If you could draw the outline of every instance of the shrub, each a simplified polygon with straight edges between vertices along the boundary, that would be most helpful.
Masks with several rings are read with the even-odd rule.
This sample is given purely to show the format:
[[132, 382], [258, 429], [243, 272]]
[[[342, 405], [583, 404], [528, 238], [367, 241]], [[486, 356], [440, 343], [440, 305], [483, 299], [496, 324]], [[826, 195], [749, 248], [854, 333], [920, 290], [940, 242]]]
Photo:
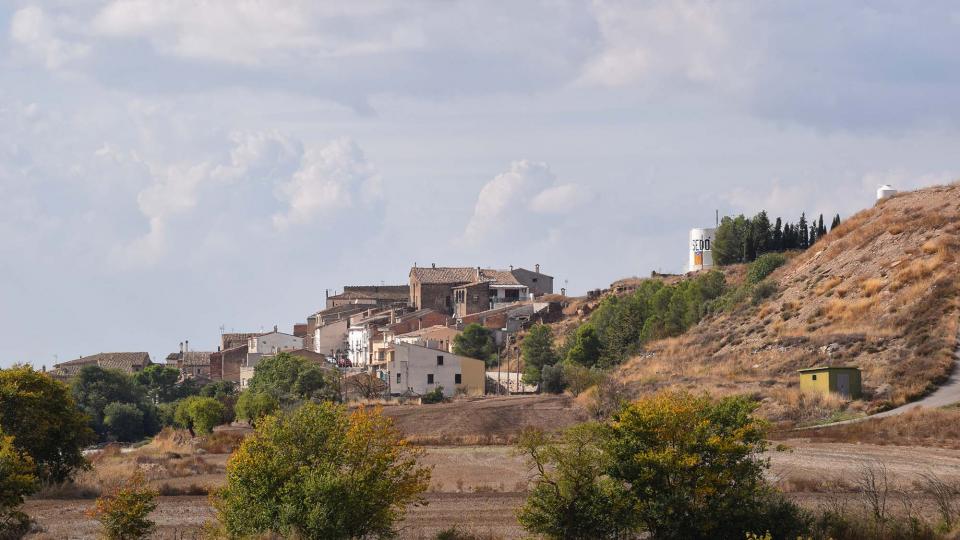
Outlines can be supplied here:
[[283, 352], [261, 360], [255, 368], [254, 374], [249, 383], [249, 392], [270, 394], [279, 400], [281, 404], [289, 404], [306, 399], [319, 399], [334, 400], [338, 398], [338, 389], [328, 378], [320, 367], [312, 361]]
[[774, 283], [770, 281], [764, 281], [757, 284], [753, 287], [751, 294], [751, 300], [754, 305], [757, 305], [766, 299], [774, 295], [778, 290], [778, 286]]
[[565, 385], [563, 373], [563, 368], [559, 365], [547, 365], [542, 368], [541, 375], [541, 389], [545, 392], [556, 394], [563, 393]]
[[97, 499], [95, 507], [89, 512], [90, 516], [96, 518], [102, 525], [104, 537], [110, 540], [135, 540], [147, 537], [156, 525], [147, 517], [157, 506], [155, 499], [158, 494], [155, 490], [147, 488], [142, 473], [137, 471], [134, 475], [107, 495]]
[[521, 434], [517, 447], [519, 452], [527, 456], [535, 468], [535, 483], [524, 505], [517, 513], [518, 520], [527, 531], [553, 539], [617, 539], [636, 527], [630, 499], [623, 484], [607, 476], [604, 472], [612, 465], [609, 461], [610, 454], [604, 451], [600, 429], [597, 425], [583, 424], [569, 429], [556, 440], [550, 440], [539, 430], [528, 428]]
[[601, 343], [593, 325], [588, 323], [580, 326], [576, 331], [572, 339], [572, 344], [567, 351], [566, 358], [567, 362], [573, 362], [584, 366], [591, 367], [595, 365], [599, 362], [601, 353]]
[[142, 411], [133, 404], [114, 402], [109, 404], [104, 408], [103, 415], [103, 424], [118, 441], [125, 442], [131, 442], [139, 440], [144, 436], [144, 416]]
[[562, 364], [562, 376], [564, 385], [575, 397], [599, 382], [602, 376], [600, 372], [591, 369], [580, 364], [568, 361]]
[[416, 464], [421, 452], [410, 447], [382, 411], [360, 407], [349, 415], [342, 406], [325, 403], [307, 403], [290, 413], [266, 417], [228, 461], [226, 486], [218, 491], [214, 503], [225, 534], [231, 537], [255, 537], [266, 534], [294, 537], [336, 539], [392, 536], [396, 522], [401, 519], [408, 504], [421, 502], [420, 494], [429, 486], [430, 470]]
[[0, 424], [7, 435], [14, 437], [13, 444], [32, 459], [36, 467], [36, 476], [42, 481], [59, 483], [70, 479], [76, 470], [84, 468], [87, 463], [82, 454], [82, 449], [96, 440], [94, 432], [88, 427], [89, 419], [79, 411], [66, 386], [43, 373], [38, 372], [27, 366], [15, 366], [9, 369], [0, 369]]
[[225, 413], [223, 405], [216, 399], [207, 397], [191, 396], [180, 402], [175, 412], [175, 421], [181, 427], [190, 430], [192, 434], [209, 434], [213, 428], [220, 424]]
[[655, 538], [674, 539], [699, 538], [743, 538], [747, 532], [758, 532], [755, 527], [761, 526], [776, 538], [791, 538], [803, 533], [806, 526], [802, 514], [788, 502], [778, 499], [765, 482], [763, 474], [767, 464], [760, 456], [766, 446], [765, 438], [766, 424], [750, 416], [758, 405], [744, 397], [731, 397], [715, 401], [705, 396], [699, 397], [681, 392], [662, 392], [628, 405], [613, 418], [607, 432], [607, 449], [611, 454], [609, 474], [629, 487], [634, 512], [641, 526]]
[[235, 405], [236, 417], [243, 420], [247, 420], [251, 425], [255, 425], [258, 421], [266, 416], [274, 413], [279, 410], [280, 406], [279, 401], [270, 394], [254, 392], [250, 390], [246, 390], [240, 394]]
[[11, 538], [19, 538], [26, 533], [29, 526], [29, 518], [18, 509], [23, 503], [25, 497], [35, 492], [38, 485], [34, 472], [35, 466], [31, 458], [21, 450], [14, 446], [14, 439], [0, 431], [0, 539]]
[[777, 253], [767, 253], [760, 256], [750, 264], [747, 274], [747, 278], [748, 282], [756, 284], [762, 281], [778, 268], [786, 263], [786, 258], [783, 254]]
[[421, 404], [434, 404], [444, 402], [443, 387], [439, 386], [432, 390], [426, 393], [421, 396]]

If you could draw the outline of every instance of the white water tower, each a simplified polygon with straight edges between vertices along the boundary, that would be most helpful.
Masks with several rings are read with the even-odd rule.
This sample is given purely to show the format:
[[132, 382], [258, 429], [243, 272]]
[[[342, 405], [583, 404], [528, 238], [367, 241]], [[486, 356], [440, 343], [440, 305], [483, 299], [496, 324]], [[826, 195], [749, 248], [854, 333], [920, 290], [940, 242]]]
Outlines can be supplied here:
[[878, 201], [889, 198], [897, 194], [897, 190], [893, 188], [889, 185], [882, 185], [877, 191], [877, 199]]
[[690, 230], [689, 255], [689, 262], [688, 267], [689, 271], [696, 271], [715, 266], [712, 254], [712, 248], [716, 228], [695, 228]]

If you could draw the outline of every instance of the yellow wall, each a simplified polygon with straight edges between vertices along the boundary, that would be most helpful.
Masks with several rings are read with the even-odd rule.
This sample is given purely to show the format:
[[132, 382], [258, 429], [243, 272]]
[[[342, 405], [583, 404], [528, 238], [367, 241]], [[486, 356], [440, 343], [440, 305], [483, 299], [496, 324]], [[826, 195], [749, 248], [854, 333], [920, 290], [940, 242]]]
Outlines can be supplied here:
[[461, 375], [462, 384], [457, 385], [457, 389], [461, 390], [470, 395], [483, 395], [485, 390], [485, 364], [482, 360], [460, 357]]
[[[803, 393], [828, 395], [830, 391], [829, 378], [829, 372], [825, 370], [820, 372], [808, 373], [800, 373], [800, 388]], [[816, 378], [814, 381], [814, 375]]]

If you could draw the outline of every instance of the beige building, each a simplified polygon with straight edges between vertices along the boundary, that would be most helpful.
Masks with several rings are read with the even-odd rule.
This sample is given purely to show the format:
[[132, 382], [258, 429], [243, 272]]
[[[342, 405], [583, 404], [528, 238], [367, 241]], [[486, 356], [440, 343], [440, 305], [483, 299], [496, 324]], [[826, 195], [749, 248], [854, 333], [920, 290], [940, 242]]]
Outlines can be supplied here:
[[388, 383], [391, 395], [413, 394], [422, 395], [442, 386], [443, 396], [450, 397], [458, 393], [470, 395], [483, 395], [485, 391], [485, 361], [460, 356], [444, 351], [407, 343], [400, 342], [387, 352], [386, 370], [384, 374]]
[[461, 333], [459, 329], [438, 325], [398, 335], [393, 337], [393, 343], [405, 343], [423, 346], [428, 348], [442, 350], [448, 352], [453, 352], [453, 344], [455, 337]]

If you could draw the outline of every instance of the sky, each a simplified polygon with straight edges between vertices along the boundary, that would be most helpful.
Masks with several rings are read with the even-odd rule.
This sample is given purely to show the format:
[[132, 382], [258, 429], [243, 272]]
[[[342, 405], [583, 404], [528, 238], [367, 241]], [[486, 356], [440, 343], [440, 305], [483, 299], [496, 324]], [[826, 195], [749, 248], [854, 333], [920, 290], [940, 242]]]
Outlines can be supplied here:
[[157, 0], [5, 0], [0, 9], [0, 367], [23, 361], [39, 366], [104, 351], [149, 351], [156, 362], [188, 339], [193, 350], [215, 350], [220, 332], [290, 327], [324, 306], [325, 290], [365, 284], [403, 284], [412, 265], [540, 267], [571, 293], [583, 293], [623, 277], [685, 270], [689, 228], [713, 225], [715, 215], [766, 212], [794, 221], [800, 213], [848, 216], [871, 205], [879, 184], [911, 189], [960, 179], [960, 7], [954, 2], [895, 2], [473, 1]]

